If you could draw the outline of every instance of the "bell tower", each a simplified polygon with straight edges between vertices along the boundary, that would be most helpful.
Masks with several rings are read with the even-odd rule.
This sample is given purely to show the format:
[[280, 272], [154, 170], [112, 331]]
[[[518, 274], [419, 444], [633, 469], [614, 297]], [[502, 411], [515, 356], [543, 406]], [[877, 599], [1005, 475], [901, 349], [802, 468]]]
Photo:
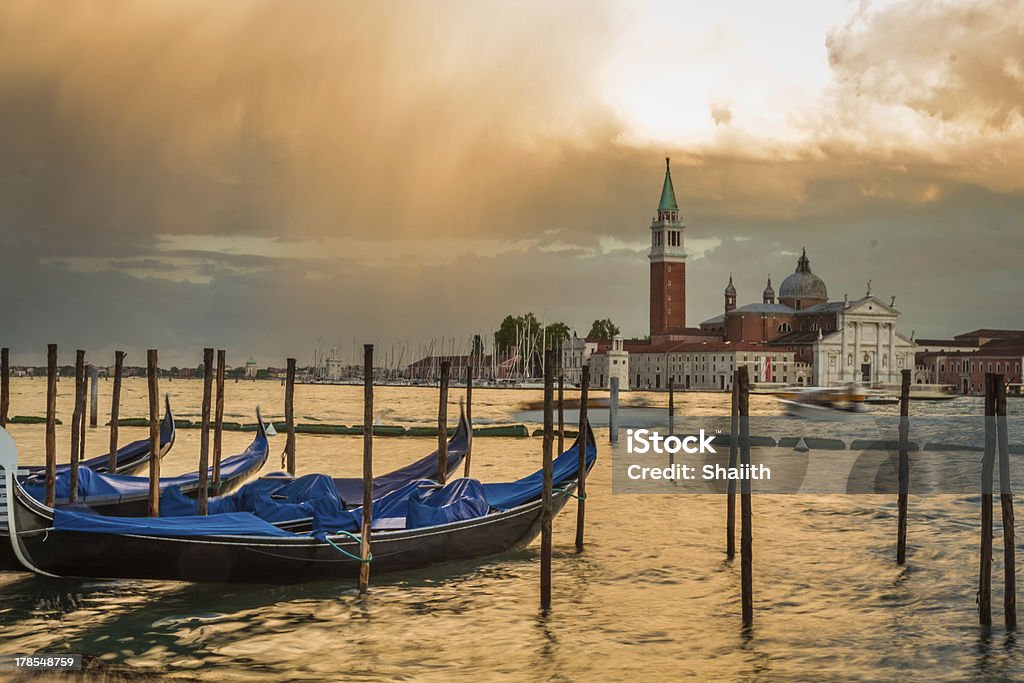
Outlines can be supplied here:
[[670, 160], [666, 156], [666, 168], [662, 192], [657, 211], [651, 223], [650, 274], [650, 334], [653, 342], [659, 336], [683, 334], [685, 329], [685, 262], [686, 256], [683, 246], [683, 234], [685, 227], [682, 221], [675, 196], [670, 169]]

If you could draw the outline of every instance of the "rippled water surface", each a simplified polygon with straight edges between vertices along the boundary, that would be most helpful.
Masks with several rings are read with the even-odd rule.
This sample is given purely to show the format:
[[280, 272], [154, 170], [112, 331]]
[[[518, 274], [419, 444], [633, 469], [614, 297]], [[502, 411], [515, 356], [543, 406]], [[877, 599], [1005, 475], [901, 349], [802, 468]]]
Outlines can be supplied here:
[[[913, 496], [910, 503], [909, 556], [906, 568], [895, 565], [896, 504], [892, 496], [754, 496], [755, 627], [748, 634], [739, 627], [739, 564], [725, 561], [725, 498], [713, 495], [613, 495], [607, 431], [598, 433], [599, 461], [588, 482], [587, 547], [582, 554], [573, 549], [575, 512], [572, 506], [555, 520], [554, 605], [549, 615], [538, 612], [538, 547], [481, 562], [449, 565], [400, 576], [374, 575], [370, 595], [360, 600], [349, 581], [267, 586], [190, 585], [166, 582], [53, 580], [24, 574], [0, 575], [0, 653], [70, 652], [96, 655], [115, 665], [164, 672], [186, 679], [502, 679], [611, 680], [694, 677], [719, 679], [974, 680], [1024, 679], [1020, 648], [1001, 626], [1001, 551], [996, 554], [994, 629], [988, 634], [977, 627], [978, 500], [968, 496]], [[542, 440], [493, 438], [474, 442], [473, 474], [487, 482], [515, 478], [539, 467]], [[298, 470], [353, 476], [360, 474], [361, 437], [298, 435]], [[361, 422], [361, 387], [298, 386], [295, 399], [300, 421]], [[377, 388], [375, 413], [382, 424], [435, 421], [436, 388]], [[227, 384], [228, 419], [251, 422], [257, 402], [268, 416], [280, 416], [284, 389], [272, 381]], [[376, 438], [375, 466], [383, 472], [432, 451], [433, 438]], [[540, 392], [476, 390], [473, 411], [478, 422], [507, 422], [515, 404]], [[174, 475], [195, 468], [200, 432], [182, 429], [162, 471]], [[16, 379], [11, 414], [44, 415], [44, 381]], [[727, 395], [687, 394], [677, 398], [681, 415], [727, 414]], [[198, 415], [201, 382], [163, 382], [179, 415]], [[23, 462], [43, 462], [43, 426], [13, 425]], [[947, 404], [912, 404], [915, 415], [980, 413], [981, 399], [958, 399]], [[143, 381], [127, 381], [122, 416], [142, 416], [147, 408]], [[243, 449], [252, 434], [226, 432], [225, 456]], [[107, 432], [103, 427], [88, 432], [89, 453], [105, 451]], [[778, 411], [770, 398], [753, 396], [752, 413], [766, 416]], [[58, 412], [69, 423], [71, 382], [62, 382]], [[60, 458], [67, 459], [67, 426], [58, 433]], [[142, 438], [147, 430], [122, 428], [122, 440]], [[271, 439], [273, 468], [284, 437]], [[462, 390], [453, 388], [450, 412], [454, 417]], [[109, 400], [109, 383], [101, 382], [101, 405]], [[1021, 401], [1010, 399], [1010, 414], [1021, 414]], [[645, 395], [647, 401], [664, 404], [665, 395]]]

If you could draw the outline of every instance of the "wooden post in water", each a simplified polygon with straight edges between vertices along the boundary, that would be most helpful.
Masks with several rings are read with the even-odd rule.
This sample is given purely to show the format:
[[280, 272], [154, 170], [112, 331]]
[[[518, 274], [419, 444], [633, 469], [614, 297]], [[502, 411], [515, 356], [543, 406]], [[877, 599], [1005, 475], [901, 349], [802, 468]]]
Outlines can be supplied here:
[[447, 404], [450, 369], [450, 360], [442, 360], [440, 367], [440, 384], [438, 418], [438, 483], [445, 485], [447, 478]]
[[908, 451], [909, 429], [909, 396], [911, 381], [911, 370], [905, 368], [901, 373], [900, 418], [899, 426], [898, 503], [897, 564], [902, 565], [906, 563], [906, 548], [909, 482], [909, 455]]
[[674, 393], [674, 383], [673, 378], [670, 377], [668, 384], [669, 400], [669, 413], [668, 430], [670, 435], [674, 434], [675, 431], [674, 426], [675, 416]]
[[69, 479], [69, 496], [68, 500], [71, 504], [77, 500], [78, 476], [79, 461], [81, 454], [81, 441], [84, 434], [84, 399], [83, 392], [85, 387], [84, 376], [84, 361], [85, 351], [80, 349], [76, 353], [75, 376], [75, 400], [72, 419], [71, 434], [71, 445]]
[[[733, 371], [731, 399], [730, 440], [729, 465], [730, 469], [738, 466], [739, 423], [739, 370]], [[730, 479], [727, 483], [727, 536], [726, 551], [728, 560], [734, 559], [736, 550], [735, 534], [736, 518], [736, 480]]]
[[579, 423], [578, 480], [577, 494], [578, 498], [576, 534], [575, 544], [577, 551], [583, 551], [586, 504], [586, 456], [589, 430], [588, 425], [588, 408], [589, 366], [583, 365], [581, 369], [580, 419]]
[[98, 398], [99, 372], [96, 366], [90, 365], [90, 418], [89, 423], [91, 428], [96, 428], [98, 425]]
[[[467, 365], [466, 372], [466, 415], [470, 428], [471, 433], [473, 428], [472, 415], [472, 394], [474, 370], [473, 365]], [[472, 436], [470, 433], [470, 438], [465, 457], [464, 476], [468, 478], [470, 474], [470, 464], [472, 452]]]
[[0, 427], [7, 426], [10, 401], [9, 371], [9, 349], [5, 347], [0, 350]]
[[81, 380], [80, 418], [79, 425], [80, 434], [79, 445], [79, 463], [86, 459], [85, 453], [86, 431], [86, 423], [87, 405], [89, 394], [89, 382], [90, 364], [83, 364]]
[[198, 471], [199, 480], [198, 499], [198, 515], [206, 515], [208, 511], [209, 481], [210, 418], [213, 378], [214, 348], [204, 348], [204, 387], [201, 411], [201, 435]]
[[48, 344], [47, 359], [47, 404], [45, 441], [46, 459], [46, 471], [45, 502], [47, 506], [53, 507], [55, 502], [56, 458], [56, 438], [55, 431], [56, 420], [57, 344]]
[[225, 373], [226, 353], [224, 349], [219, 349], [217, 353], [216, 386], [216, 403], [212, 461], [213, 459], [212, 487], [215, 493], [219, 493], [221, 474], [222, 434], [223, 428], [224, 406]]
[[618, 439], [618, 420], [619, 386], [619, 377], [611, 377], [609, 381], [610, 388], [609, 397], [609, 439], [611, 443], [617, 443]]
[[[286, 445], [285, 449], [286, 453], [287, 471], [290, 475], [294, 476], [296, 472], [296, 443], [294, 413], [294, 386], [296, 374], [296, 360], [288, 357], [287, 364], [285, 403], [285, 415], [287, 430]], [[372, 425], [364, 425], [364, 431], [369, 428], [372, 432]]]
[[[753, 624], [752, 559], [752, 514], [751, 483], [749, 478], [743, 478], [741, 482], [741, 560], [742, 614], [743, 626], [750, 628]], [[740, 423], [740, 459], [743, 470], [749, 472], [750, 466], [749, 409], [749, 376], [747, 367], [741, 367], [739, 371], [738, 408]]]
[[995, 411], [995, 392], [992, 373], [986, 373], [985, 378], [985, 449], [982, 463], [981, 508], [980, 568], [978, 598], [979, 622], [982, 626], [991, 626], [991, 596], [993, 540], [993, 477], [996, 443], [994, 419]]
[[564, 372], [559, 361], [558, 370], [557, 416], [558, 424], [558, 448], [557, 452], [560, 454], [564, 452], [564, 437], [565, 433], [564, 422]]
[[544, 368], [543, 426], [544, 430], [543, 443], [542, 503], [541, 524], [541, 565], [540, 588], [540, 605], [542, 610], [548, 610], [551, 605], [552, 526], [553, 448], [553, 394], [554, 376], [553, 351], [546, 349]]
[[361, 563], [358, 587], [360, 593], [365, 594], [368, 589], [370, 566], [370, 541], [372, 521], [373, 485], [372, 451], [373, 435], [372, 427], [374, 410], [373, 403], [373, 344], [364, 344], [364, 386], [363, 483], [363, 509], [360, 542], [360, 553]]
[[110, 428], [110, 438], [108, 458], [108, 473], [116, 473], [118, 442], [119, 437], [118, 430], [120, 396], [122, 383], [123, 363], [125, 356], [125, 352], [119, 350], [115, 352], [114, 377], [112, 390]]
[[158, 375], [158, 354], [156, 349], [148, 349], [147, 354], [147, 370], [150, 440], [150, 448], [152, 455], [149, 462], [149, 483], [148, 516], [159, 517], [159, 498], [160, 494], [159, 485], [161, 460], [158, 455], [160, 451], [159, 396]]
[[1015, 526], [1008, 443], [1008, 431], [1006, 415], [1006, 399], [1004, 375], [995, 375], [993, 381], [995, 397], [996, 431], [999, 463], [1000, 495], [1004, 549], [1004, 614], [1005, 626], [1008, 631], [1015, 631], [1017, 626], [1016, 611], [1015, 553]]

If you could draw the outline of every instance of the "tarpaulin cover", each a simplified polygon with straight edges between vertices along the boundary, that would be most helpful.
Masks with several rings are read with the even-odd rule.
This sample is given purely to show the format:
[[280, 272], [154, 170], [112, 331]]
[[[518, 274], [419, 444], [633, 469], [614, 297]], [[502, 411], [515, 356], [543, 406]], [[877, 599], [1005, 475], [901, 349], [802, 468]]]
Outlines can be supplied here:
[[[387, 494], [405, 486], [410, 482], [425, 479], [438, 480], [438, 458], [437, 451], [407, 466], [381, 476], [375, 477], [373, 481], [373, 499], [376, 500]], [[464, 414], [461, 414], [459, 426], [448, 442], [447, 455], [448, 474], [454, 473], [459, 467], [469, 447], [469, 427]], [[334, 481], [339, 497], [349, 507], [361, 506], [363, 495], [363, 483], [361, 478], [336, 478]]]
[[112, 517], [81, 513], [68, 509], [55, 509], [54, 514], [54, 526], [56, 530], [108, 534], [132, 534], [167, 537], [232, 536], [295, 537], [292, 533], [283, 530], [249, 513], [228, 513], [204, 516], [195, 516], [172, 518], [136, 518]]
[[412, 529], [438, 525], [481, 517], [487, 514], [490, 509], [481, 484], [477, 479], [461, 478], [453, 481], [442, 488], [417, 488], [408, 499], [406, 521], [406, 528]]
[[[312, 474], [293, 479], [282, 473], [277, 473], [246, 484], [231, 494], [212, 498], [207, 502], [210, 514], [229, 512], [250, 512], [267, 521], [282, 522], [309, 518], [313, 516], [314, 507], [317, 503], [328, 508], [334, 507], [341, 509], [341, 504], [331, 478], [326, 475]], [[195, 515], [198, 511], [198, 501], [185, 495], [175, 486], [166, 490], [161, 497], [161, 516], [172, 517]]]
[[[499, 510], [506, 510], [523, 504], [540, 496], [542, 492], [543, 480], [543, 470], [538, 471], [515, 482], [503, 483], [483, 484], [484, 493], [490, 506]], [[553, 482], [555, 487], [564, 482], [574, 479], [578, 472], [578, 457], [579, 439], [572, 446], [553, 461]], [[586, 463], [588, 470], [596, 460], [597, 454], [592, 431], [590, 434], [586, 456]]]
[[[78, 499], [87, 503], [90, 497], [100, 496], [119, 498], [148, 496], [149, 486], [149, 477], [97, 473], [87, 468], [79, 468]], [[258, 437], [244, 453], [227, 458], [221, 462], [221, 478], [226, 479], [238, 476], [266, 459], [268, 446], [265, 437]], [[173, 477], [160, 477], [160, 490], [174, 486], [192, 488], [197, 488], [199, 476], [197, 471]], [[41, 476], [32, 476], [23, 481], [23, 488], [34, 498], [41, 501], [45, 499], [45, 478]], [[57, 472], [55, 495], [58, 500], [68, 500], [70, 491], [70, 470]], [[208, 474], [212, 478], [212, 467]]]
[[[328, 475], [312, 474], [293, 479], [275, 474], [246, 484], [234, 493], [210, 499], [207, 506], [210, 514], [236, 512], [250, 513], [265, 521], [273, 523], [312, 519], [314, 528], [330, 529], [331, 533], [342, 530], [351, 531], [358, 529], [360, 523], [352, 512], [343, 508], [332, 479]], [[198, 502], [186, 496], [176, 488], [170, 488], [161, 496], [161, 516], [176, 517], [197, 514]]]

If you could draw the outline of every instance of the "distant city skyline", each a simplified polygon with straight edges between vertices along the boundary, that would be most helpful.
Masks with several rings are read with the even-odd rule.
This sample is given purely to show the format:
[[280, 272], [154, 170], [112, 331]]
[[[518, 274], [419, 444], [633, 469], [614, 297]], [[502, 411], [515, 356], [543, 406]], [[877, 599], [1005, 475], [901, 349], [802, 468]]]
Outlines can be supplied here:
[[786, 2], [769, 6], [746, 3], [408, 3], [373, 6], [336, 3], [126, 4], [107, 12], [88, 2], [60, 5], [15, 0], [0, 6], [0, 290], [5, 293], [0, 339], [16, 364], [41, 365], [47, 342], [59, 343], [63, 363], [82, 347], [96, 364], [119, 348], [141, 363], [146, 348], [159, 348], [162, 366], [199, 364], [204, 346], [226, 347], [237, 365], [253, 355], [261, 367], [281, 365], [288, 355], [307, 363], [317, 339], [377, 343], [379, 353], [396, 345], [491, 333], [505, 315], [532, 312], [546, 322], [563, 321], [583, 335], [594, 319], [611, 317], [630, 338], [648, 333], [648, 225], [658, 202], [665, 156], [670, 156], [688, 252], [686, 316], [690, 326], [719, 313], [730, 272], [741, 301], [757, 301], [768, 277], [782, 281], [805, 246], [834, 300], [860, 297], [867, 288], [902, 311], [901, 328], [920, 337], [944, 337], [975, 328], [1020, 327], [1024, 314], [1024, 6], [1019, 2]]

